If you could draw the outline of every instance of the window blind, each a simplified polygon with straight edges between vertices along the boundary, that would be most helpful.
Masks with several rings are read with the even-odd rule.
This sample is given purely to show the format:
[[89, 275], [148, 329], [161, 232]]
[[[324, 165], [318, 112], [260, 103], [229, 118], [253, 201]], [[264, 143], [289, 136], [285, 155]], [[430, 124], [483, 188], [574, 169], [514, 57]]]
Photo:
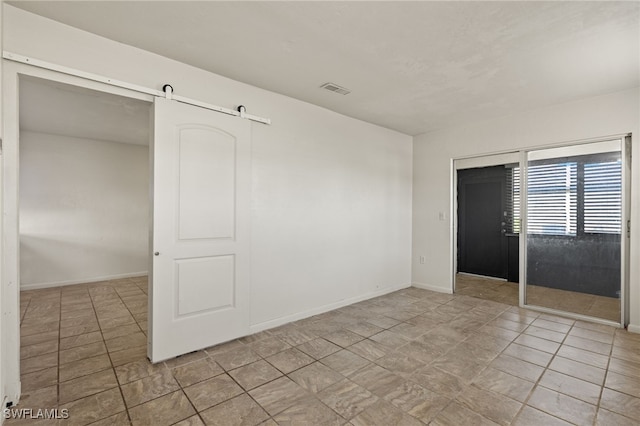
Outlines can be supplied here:
[[508, 220], [507, 225], [508, 223], [507, 232], [509, 233], [518, 234], [520, 231], [520, 186], [520, 167], [510, 167], [507, 171], [507, 194], [506, 207]]
[[622, 170], [620, 160], [608, 162], [588, 163], [584, 165], [584, 233], [592, 233], [620, 234], [622, 222]]
[[577, 162], [565, 162], [563, 163], [530, 165], [528, 169], [527, 205], [528, 215], [528, 233], [546, 235], [577, 235]]

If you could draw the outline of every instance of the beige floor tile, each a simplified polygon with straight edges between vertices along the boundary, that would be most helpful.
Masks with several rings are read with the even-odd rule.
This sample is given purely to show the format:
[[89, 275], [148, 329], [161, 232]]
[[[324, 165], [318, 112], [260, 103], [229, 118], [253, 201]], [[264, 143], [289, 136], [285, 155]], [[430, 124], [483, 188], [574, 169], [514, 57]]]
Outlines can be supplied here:
[[469, 382], [483, 370], [486, 368], [486, 364], [475, 362], [465, 358], [451, 356], [447, 353], [429, 365], [458, 377], [465, 381]]
[[317, 338], [297, 346], [297, 348], [308, 355], [317, 360], [321, 359], [341, 350], [342, 348], [322, 338]]
[[[422, 341], [411, 341], [402, 347], [398, 352], [400, 352], [411, 358], [421, 362], [426, 365], [439, 358], [447, 352], [447, 348]], [[389, 349], [386, 354], [392, 353]], [[380, 357], [371, 360], [375, 361], [380, 358]]]
[[343, 376], [323, 364], [315, 361], [314, 363], [289, 374], [290, 378], [299, 385], [308, 391], [315, 393], [317, 393], [337, 382], [343, 379]]
[[147, 338], [145, 334], [141, 332], [136, 332], [128, 335], [112, 338], [114, 339], [105, 340], [106, 347], [109, 352], [114, 352], [140, 346], [147, 346]]
[[129, 335], [141, 331], [139, 326], [136, 324], [125, 325], [120, 327], [108, 329], [101, 332], [105, 340], [108, 340], [123, 336]]
[[218, 375], [224, 373], [224, 371], [212, 358], [206, 357], [190, 363], [177, 367], [172, 370], [175, 378], [183, 388], [191, 385]]
[[127, 325], [133, 324], [136, 322], [134, 318], [127, 311], [126, 315], [116, 317], [108, 318], [103, 318], [99, 319], [99, 324], [101, 329], [105, 330], [117, 327], [121, 327]]
[[640, 348], [629, 349], [618, 346], [614, 346], [611, 353], [614, 358], [622, 359], [633, 362], [640, 363]]
[[[525, 328], [524, 334], [548, 340], [559, 343], [563, 342], [567, 334], [550, 330], [546, 328], [537, 327], [532, 324], [526, 330]], [[539, 319], [535, 321], [540, 321]]]
[[260, 356], [254, 352], [247, 346], [245, 346], [212, 356], [218, 364], [228, 371], [259, 360]]
[[386, 395], [402, 384], [405, 380], [404, 378], [389, 371], [375, 364], [370, 364], [361, 369], [354, 374], [350, 376], [350, 380], [365, 388], [375, 395], [381, 397]]
[[64, 319], [60, 320], [60, 328], [68, 328], [86, 326], [94, 326], [98, 324], [98, 322], [95, 316], [90, 317], [83, 317]]
[[635, 397], [640, 398], [640, 382], [637, 378], [623, 375], [610, 371], [607, 375], [605, 385], [605, 387]]
[[542, 328], [565, 334], [572, 330], [570, 325], [554, 321], [550, 321], [544, 318], [538, 318], [531, 323], [531, 326]]
[[486, 334], [493, 337], [506, 339], [511, 341], [517, 338], [520, 334], [519, 332], [510, 330], [492, 325], [486, 325], [477, 330], [481, 333]]
[[571, 423], [578, 424], [592, 424], [595, 418], [596, 410], [596, 406], [584, 402], [566, 395], [541, 387], [536, 387], [527, 404], [530, 406]]
[[544, 412], [528, 406], [525, 406], [513, 424], [519, 426], [531, 426], [535, 425], [554, 426], [568, 426], [572, 424], [567, 422], [556, 417], [550, 415]]
[[515, 417], [521, 408], [522, 404], [504, 396], [472, 386], [469, 386], [456, 397], [456, 401], [467, 408], [499, 424], [505, 425], [510, 423]]
[[107, 352], [104, 342], [100, 341], [98, 342], [92, 343], [60, 351], [59, 353], [60, 365], [65, 364], [71, 362], [80, 360], [96, 356]]
[[318, 394], [318, 398], [344, 418], [348, 420], [354, 417], [364, 410], [378, 401], [378, 397], [373, 394], [366, 389], [349, 380], [346, 379], [327, 388]]
[[347, 350], [342, 350], [320, 360], [325, 365], [346, 377], [347, 377], [353, 374], [357, 371], [370, 364], [369, 361], [354, 353]]
[[638, 426], [638, 421], [607, 410], [601, 408], [598, 411], [595, 424], [597, 426]]
[[386, 355], [390, 350], [386, 347], [374, 341], [367, 339], [361, 341], [356, 343], [349, 348], [350, 351], [362, 357], [371, 361], [374, 361]]
[[171, 369], [204, 359], [208, 356], [207, 352], [203, 350], [193, 352], [186, 354], [164, 361], [164, 365]]
[[137, 406], [129, 410], [132, 425], [146, 426], [151, 425], [157, 426], [170, 425], [194, 415], [196, 412], [183, 392], [179, 390]]
[[314, 425], [341, 426], [345, 424], [345, 419], [341, 417], [328, 407], [317, 400], [313, 399], [305, 399], [295, 404], [278, 414], [274, 416], [274, 420], [281, 425]]
[[21, 370], [21, 374], [26, 374], [58, 366], [58, 352], [53, 352], [42, 355], [36, 356], [30, 358], [22, 359], [20, 362]]
[[427, 366], [413, 374], [409, 379], [410, 380], [426, 388], [445, 396], [452, 398], [454, 397], [467, 386], [468, 382], [459, 377], [432, 366]]
[[597, 405], [600, 397], [601, 387], [592, 383], [559, 373], [552, 370], [547, 370], [544, 374], [539, 382], [539, 385], [551, 390], [561, 393], [594, 405]]
[[542, 374], [544, 370], [543, 367], [505, 355], [500, 355], [489, 365], [496, 369], [532, 382], [536, 382]]
[[20, 398], [20, 402], [16, 408], [30, 408], [34, 409], [53, 408], [58, 406], [58, 389], [57, 385], [52, 385], [47, 387], [29, 391], [23, 391]]
[[609, 361], [609, 357], [596, 353], [566, 345], [562, 345], [557, 354], [557, 356], [590, 365], [591, 366], [599, 368], [606, 369]]
[[518, 344], [536, 349], [553, 354], [555, 354], [560, 347], [560, 343], [541, 338], [526, 334], [523, 334], [513, 341]]
[[128, 407], [130, 408], [175, 391], [180, 387], [168, 369], [166, 369], [158, 373], [150, 376], [121, 386], [123, 396]]
[[59, 387], [59, 403], [64, 404], [84, 397], [102, 392], [118, 386], [118, 382], [112, 369], [108, 369], [99, 372], [77, 378], [60, 384]]
[[378, 333], [384, 330], [384, 328], [375, 325], [369, 322], [361, 322], [345, 326], [345, 329], [360, 335], [361, 336], [366, 338]]
[[364, 337], [356, 333], [344, 329], [322, 336], [324, 339], [344, 348], [346, 348], [364, 339]]
[[534, 382], [531, 382], [489, 367], [473, 380], [473, 384], [479, 388], [491, 391], [495, 393], [503, 395], [520, 402], [524, 402], [527, 398], [534, 386]]
[[410, 381], [406, 381], [384, 396], [384, 399], [388, 401], [397, 407], [425, 423], [429, 423], [444, 407], [448, 405], [451, 399], [438, 394], [428, 389]]
[[[612, 327], [533, 312], [499, 302], [517, 297], [517, 288], [496, 281], [481, 290], [488, 299], [478, 299], [471, 285], [457, 287], [458, 295], [448, 295], [410, 288], [345, 307], [250, 336], [153, 365], [146, 359], [147, 284], [143, 279], [122, 279], [52, 290], [21, 292], [21, 342], [23, 403], [57, 407], [58, 401], [75, 406], [76, 416], [69, 424], [97, 421], [101, 425], [130, 423], [125, 402], [118, 394], [124, 391], [134, 424], [178, 424], [184, 426], [209, 424], [275, 424], [273, 416], [284, 425], [297, 423], [414, 425], [423, 420], [435, 425], [486, 424], [562, 424], [566, 421], [581, 423], [594, 419], [598, 400], [601, 404], [595, 424], [625, 425], [640, 421], [640, 337]], [[578, 294], [575, 299], [597, 310], [616, 309], [616, 303]], [[267, 358], [289, 374], [287, 378], [261, 358]], [[559, 301], [558, 305], [574, 309], [579, 303]], [[196, 415], [193, 405], [208, 414]], [[518, 410], [524, 400], [530, 405]], [[552, 291], [556, 298], [565, 293]]]
[[66, 420], [65, 425], [85, 425], [105, 418], [124, 411], [125, 406], [119, 389], [112, 389], [59, 406], [62, 408], [67, 408], [69, 412], [69, 418]]
[[249, 390], [282, 376], [282, 373], [265, 361], [261, 360], [241, 367], [237, 369], [229, 371], [228, 374], [239, 384], [246, 390]]
[[355, 426], [387, 426], [391, 425], [398, 426], [419, 426], [424, 424], [412, 416], [405, 413], [388, 402], [380, 399], [375, 405], [370, 406], [352, 419], [350, 423]]
[[263, 339], [256, 341], [248, 343], [248, 345], [253, 351], [259, 355], [264, 358], [271, 356], [288, 349], [292, 346], [278, 338], [273, 336], [270, 336]]
[[600, 404], [600, 407], [623, 415], [640, 422], [640, 399], [614, 390], [605, 388], [602, 393]]
[[242, 394], [206, 410], [202, 411], [200, 414], [206, 425], [211, 426], [224, 426], [243, 425], [250, 426], [257, 425], [268, 419], [269, 415], [250, 397], [246, 394]]
[[267, 361], [279, 370], [285, 374], [289, 373], [312, 363], [314, 359], [295, 348], [291, 348], [278, 353], [270, 357], [266, 358]]
[[115, 367], [136, 361], [145, 360], [147, 359], [147, 349], [145, 345], [137, 347], [109, 353], [109, 356], [114, 367]]
[[595, 367], [561, 357], [555, 357], [549, 365], [549, 369], [571, 376], [593, 383], [600, 386], [604, 382], [606, 370]]
[[619, 374], [637, 378], [640, 381], [640, 363], [625, 360], [611, 357], [609, 363], [608, 369]]
[[486, 426], [494, 426], [498, 424], [486, 418], [455, 401], [453, 401], [444, 409], [437, 416], [430, 424], [434, 426], [459, 426], [463, 425]]
[[107, 353], [93, 357], [87, 358], [62, 365], [59, 368], [60, 381], [63, 382], [103, 370], [111, 368], [111, 363]]
[[384, 368], [404, 374], [411, 374], [425, 366], [425, 363], [405, 355], [401, 351], [392, 352], [377, 360], [376, 363]]
[[68, 337], [60, 339], [60, 349], [64, 350], [94, 343], [103, 341], [103, 335], [98, 331], [87, 333]]
[[243, 393], [242, 389], [231, 377], [226, 374], [222, 374], [212, 378], [185, 388], [183, 388], [190, 401], [198, 411], [202, 411], [210, 407], [225, 401]]
[[574, 327], [569, 333], [569, 335], [582, 338], [588, 339], [607, 344], [613, 344], [613, 335], [610, 333], [606, 333], [598, 331], [591, 330], [583, 328]]
[[174, 426], [205, 426], [205, 423], [201, 420], [200, 416], [196, 414], [183, 420], [179, 422], [174, 424]]
[[148, 377], [152, 375], [160, 373], [168, 368], [163, 363], [153, 364], [146, 359], [143, 359], [115, 367], [115, 372], [120, 384], [122, 385]]
[[105, 418], [96, 422], [92, 423], [91, 422], [91, 426], [126, 426], [131, 424], [130, 422], [128, 413], [125, 411]]
[[53, 340], [57, 341], [59, 338], [59, 330], [55, 330], [37, 334], [33, 334], [28, 336], [21, 336], [20, 341], [21, 346], [27, 346], [45, 342]]
[[59, 332], [60, 334], [60, 338], [64, 338], [68, 337], [100, 331], [99, 325], [97, 323], [93, 324], [83, 325], [65, 328], [61, 328]]
[[62, 311], [61, 316], [60, 314], [62, 320], [77, 318], [90, 318], [95, 317], [95, 312], [92, 306], [87, 308], [80, 309], [66, 310]]
[[401, 335], [390, 330], [386, 330], [379, 333], [369, 337], [369, 339], [376, 342], [381, 344], [386, 347], [392, 350], [395, 350], [410, 342], [410, 339]]
[[504, 354], [542, 367], [546, 367], [549, 363], [553, 357], [553, 354], [517, 344], [513, 343], [507, 347], [503, 353]]
[[565, 339], [564, 344], [570, 346], [597, 353], [609, 356], [612, 348], [610, 344], [603, 343], [592, 340], [574, 336], [570, 335]]
[[21, 346], [20, 351], [20, 358], [24, 359], [58, 352], [59, 344], [58, 340], [49, 340], [42, 342], [27, 346]]

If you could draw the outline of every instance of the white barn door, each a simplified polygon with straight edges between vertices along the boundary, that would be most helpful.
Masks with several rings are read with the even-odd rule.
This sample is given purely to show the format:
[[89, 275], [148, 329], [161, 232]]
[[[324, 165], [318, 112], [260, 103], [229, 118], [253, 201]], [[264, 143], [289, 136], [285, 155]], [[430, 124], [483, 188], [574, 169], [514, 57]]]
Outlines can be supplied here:
[[171, 100], [155, 98], [152, 153], [153, 183], [153, 217], [151, 290], [149, 338], [149, 359], [156, 362], [246, 335], [249, 329], [248, 304], [250, 253], [249, 245], [250, 195], [250, 123], [246, 120]]

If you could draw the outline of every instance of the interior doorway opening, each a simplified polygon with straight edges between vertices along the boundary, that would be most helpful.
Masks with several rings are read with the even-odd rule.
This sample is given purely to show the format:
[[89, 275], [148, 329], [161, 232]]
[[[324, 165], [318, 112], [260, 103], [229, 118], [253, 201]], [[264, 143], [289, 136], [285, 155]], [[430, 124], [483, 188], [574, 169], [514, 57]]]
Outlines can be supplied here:
[[519, 302], [519, 235], [517, 231], [518, 224], [514, 222], [514, 194], [516, 201], [518, 195], [512, 192], [513, 169], [517, 167], [517, 163], [458, 169], [457, 177], [457, 266], [454, 290], [458, 293], [517, 306]]
[[[20, 371], [23, 394], [29, 395], [30, 387], [41, 385], [41, 380], [72, 380], [81, 371], [76, 364], [94, 357], [97, 361], [116, 352], [138, 346], [146, 353], [149, 299], [147, 277], [149, 268], [150, 193], [149, 152], [151, 102], [27, 75], [19, 75], [19, 158], [18, 201], [19, 229]], [[50, 372], [59, 370], [60, 377], [49, 377]]]

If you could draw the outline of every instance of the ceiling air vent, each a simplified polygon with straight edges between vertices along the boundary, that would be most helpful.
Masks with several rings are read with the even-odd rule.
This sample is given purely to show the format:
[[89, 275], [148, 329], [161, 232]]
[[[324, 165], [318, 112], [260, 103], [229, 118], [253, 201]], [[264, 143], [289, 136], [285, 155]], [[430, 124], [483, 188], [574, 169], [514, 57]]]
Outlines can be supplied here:
[[332, 83], [328, 82], [330, 83], [326, 83], [319, 87], [339, 94], [345, 95], [349, 94], [351, 91], [347, 89], [336, 84]]

